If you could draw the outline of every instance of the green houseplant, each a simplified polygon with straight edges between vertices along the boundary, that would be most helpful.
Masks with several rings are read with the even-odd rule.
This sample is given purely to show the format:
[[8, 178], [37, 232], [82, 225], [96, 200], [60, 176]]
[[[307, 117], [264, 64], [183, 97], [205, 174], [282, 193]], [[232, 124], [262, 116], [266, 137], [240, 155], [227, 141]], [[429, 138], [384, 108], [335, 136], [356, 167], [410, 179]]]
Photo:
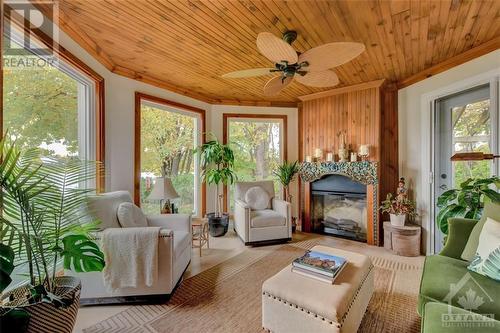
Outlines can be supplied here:
[[[438, 198], [437, 205], [440, 209], [436, 221], [437, 225], [443, 234], [448, 235], [448, 219], [454, 217], [477, 219], [481, 218], [485, 200], [490, 200], [494, 202], [500, 202], [500, 193], [497, 192], [500, 187], [500, 178], [495, 176], [493, 177], [477, 179], [470, 178], [460, 184], [459, 188], [446, 191]], [[497, 190], [492, 189], [494, 186]]]
[[0, 326], [8, 331], [30, 331], [44, 332], [48, 330], [47, 321], [60, 332], [72, 332], [79, 301], [80, 280], [69, 276], [57, 276], [62, 267], [80, 272], [101, 271], [104, 266], [104, 256], [88, 233], [97, 229], [98, 222], [90, 219], [85, 207], [86, 197], [95, 190], [84, 186], [96, 176], [96, 164], [72, 158], [60, 159], [49, 157], [42, 157], [37, 149], [20, 150], [6, 135], [0, 142], [0, 176], [1, 198], [0, 207], [2, 214], [0, 218], [0, 255], [1, 269], [0, 293], [3, 293], [12, 280], [11, 274], [17, 269], [26, 267], [29, 283], [18, 287], [1, 295], [3, 301], [0, 310]]
[[388, 193], [386, 199], [382, 201], [380, 209], [382, 213], [386, 213], [390, 215], [391, 224], [397, 226], [403, 226], [407, 217], [415, 217], [416, 215], [415, 203], [409, 199], [404, 196], [400, 198], [393, 198], [392, 193]]
[[215, 185], [216, 191], [216, 195], [215, 212], [207, 214], [209, 225], [210, 234], [215, 237], [222, 236], [227, 232], [229, 221], [229, 215], [225, 213], [221, 214], [222, 208], [223, 195], [219, 194], [219, 184], [229, 185], [233, 184], [237, 177], [234, 171], [234, 155], [232, 149], [227, 145], [221, 144], [212, 133], [213, 139], [205, 143], [198, 148], [194, 150], [194, 153], [200, 153], [201, 158], [202, 180], [209, 185]]
[[282, 185], [284, 189], [285, 199], [286, 201], [291, 203], [292, 199], [290, 192], [290, 183], [294, 180], [296, 176], [299, 171], [299, 165], [297, 161], [288, 163], [290, 162], [285, 162], [277, 167], [273, 172]]

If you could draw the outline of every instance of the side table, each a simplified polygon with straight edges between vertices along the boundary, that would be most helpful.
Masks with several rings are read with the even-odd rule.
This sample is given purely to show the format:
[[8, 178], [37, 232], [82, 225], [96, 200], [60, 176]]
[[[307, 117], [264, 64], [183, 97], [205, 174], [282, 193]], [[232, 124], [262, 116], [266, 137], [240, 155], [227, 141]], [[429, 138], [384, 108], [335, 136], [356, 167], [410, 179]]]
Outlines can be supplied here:
[[204, 218], [198, 218], [194, 217], [192, 220], [192, 248], [198, 248], [200, 257], [201, 257], [202, 253], [202, 247], [206, 244], [208, 250], [209, 246], [209, 230], [208, 219]]
[[389, 250], [398, 255], [411, 257], [420, 255], [421, 233], [421, 228], [419, 225], [409, 224], [402, 226], [395, 226], [388, 222], [383, 222], [384, 234], [384, 247]]

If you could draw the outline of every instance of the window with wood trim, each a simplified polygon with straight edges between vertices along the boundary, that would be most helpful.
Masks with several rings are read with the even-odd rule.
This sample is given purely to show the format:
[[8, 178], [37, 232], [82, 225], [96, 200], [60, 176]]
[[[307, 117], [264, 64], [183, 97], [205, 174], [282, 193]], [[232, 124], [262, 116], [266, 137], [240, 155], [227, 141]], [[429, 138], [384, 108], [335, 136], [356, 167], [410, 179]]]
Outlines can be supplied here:
[[[204, 213], [204, 187], [201, 182], [199, 160], [192, 150], [196, 148], [202, 143], [205, 124], [205, 114], [203, 110], [180, 104], [140, 93], [136, 93], [136, 152], [135, 161], [136, 165], [135, 176], [135, 200], [145, 212], [152, 214], [159, 214], [167, 199], [173, 204], [178, 212], [200, 216]], [[175, 191], [165, 190], [165, 179], [170, 181]]]
[[[235, 169], [239, 181], [275, 180], [275, 192], [277, 197], [282, 197], [282, 190], [281, 186], [273, 174], [273, 170], [287, 158], [286, 155], [287, 150], [286, 139], [287, 115], [260, 115], [256, 114], [244, 115], [224, 114], [224, 141], [230, 145], [234, 152], [235, 158]], [[233, 211], [234, 204], [233, 185], [229, 189], [229, 194], [226, 198], [230, 211]]]
[[[11, 17], [9, 21], [5, 20], [4, 25], [8, 26], [2, 35], [3, 89], [2, 128], [24, 148], [39, 148], [43, 154], [65, 158], [77, 157], [81, 159], [104, 162], [104, 79], [97, 74], [66, 50], [60, 47], [46, 35], [39, 31], [26, 29], [24, 24], [16, 21]], [[100, 173], [96, 185], [99, 190], [104, 190], [104, 177]]]

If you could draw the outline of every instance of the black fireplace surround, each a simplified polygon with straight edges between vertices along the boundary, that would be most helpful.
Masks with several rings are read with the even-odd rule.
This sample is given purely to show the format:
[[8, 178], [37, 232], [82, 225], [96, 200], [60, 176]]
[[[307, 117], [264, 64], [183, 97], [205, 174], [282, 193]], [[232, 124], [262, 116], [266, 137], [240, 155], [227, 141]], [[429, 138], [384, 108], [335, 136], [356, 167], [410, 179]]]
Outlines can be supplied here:
[[326, 234], [366, 242], [367, 218], [367, 186], [341, 174], [331, 174], [323, 177], [315, 181], [311, 182], [311, 231], [317, 233]]

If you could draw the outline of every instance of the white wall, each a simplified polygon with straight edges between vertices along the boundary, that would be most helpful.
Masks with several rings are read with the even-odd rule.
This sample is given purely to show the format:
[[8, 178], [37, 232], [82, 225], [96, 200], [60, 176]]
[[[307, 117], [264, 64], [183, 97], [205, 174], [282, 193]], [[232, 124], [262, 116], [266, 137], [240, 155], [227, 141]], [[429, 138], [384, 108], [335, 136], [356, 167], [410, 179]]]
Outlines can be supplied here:
[[431, 222], [429, 216], [430, 211], [429, 196], [429, 186], [430, 178], [428, 173], [422, 171], [429, 169], [430, 161], [429, 136], [431, 123], [430, 118], [430, 107], [425, 101], [439, 91], [444, 92], [448, 86], [451, 92], [459, 83], [469, 81], [474, 77], [484, 75], [488, 76], [490, 72], [500, 69], [500, 49], [417, 83], [398, 91], [399, 139], [399, 160], [400, 174], [409, 180], [410, 189], [413, 193], [421, 216], [420, 223], [424, 226], [423, 235], [424, 250], [430, 245], [429, 238], [429, 227]]
[[[163, 89], [134, 80], [114, 74], [108, 70], [62, 31], [59, 37], [59, 43], [105, 78], [105, 95], [106, 153], [105, 164], [107, 176], [106, 187], [107, 191], [122, 190], [127, 190], [132, 194], [134, 189], [134, 117], [135, 107], [134, 94], [138, 91], [207, 110], [206, 117], [207, 130], [212, 132], [222, 141], [222, 113], [259, 114], [288, 114], [288, 160], [298, 160], [298, 112], [296, 108], [251, 107], [239, 106], [226, 106], [212, 105]], [[207, 211], [214, 207], [214, 189], [209, 189], [207, 196]], [[298, 185], [293, 183], [292, 193], [296, 201], [298, 196]], [[296, 203], [293, 216], [297, 216], [298, 208]]]

